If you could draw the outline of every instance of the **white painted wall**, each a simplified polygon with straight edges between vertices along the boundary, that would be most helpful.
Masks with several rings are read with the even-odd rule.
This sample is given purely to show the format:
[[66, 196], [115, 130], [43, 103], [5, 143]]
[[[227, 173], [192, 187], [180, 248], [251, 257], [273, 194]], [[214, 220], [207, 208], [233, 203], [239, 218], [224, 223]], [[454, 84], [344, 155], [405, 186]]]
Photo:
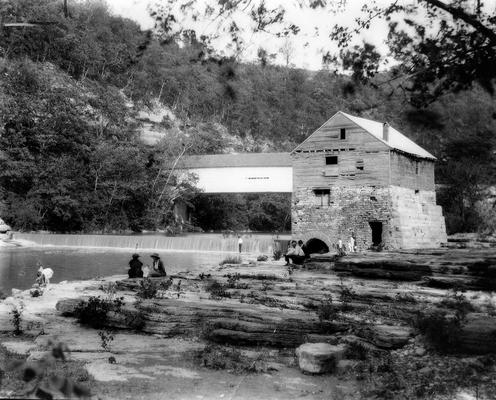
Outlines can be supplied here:
[[188, 172], [193, 173], [198, 177], [197, 187], [201, 189], [206, 193], [233, 193], [268, 192], [292, 192], [292, 167], [237, 167], [235, 168], [227, 167], [219, 168], [207, 168], [189, 169]]

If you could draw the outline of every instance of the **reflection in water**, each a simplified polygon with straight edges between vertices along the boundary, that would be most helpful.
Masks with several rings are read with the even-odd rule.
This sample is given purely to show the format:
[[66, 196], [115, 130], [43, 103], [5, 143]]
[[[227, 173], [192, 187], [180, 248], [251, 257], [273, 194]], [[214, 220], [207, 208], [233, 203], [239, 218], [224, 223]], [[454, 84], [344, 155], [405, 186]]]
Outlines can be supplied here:
[[[52, 249], [1, 248], [0, 253], [0, 291], [9, 295], [12, 288], [23, 289], [30, 288], [35, 281], [37, 269], [36, 264], [39, 260], [46, 267], [51, 267], [55, 273], [50, 282], [54, 283], [66, 280], [73, 280], [88, 279], [119, 274], [126, 274], [133, 251], [86, 249]], [[168, 273], [184, 271], [200, 272], [203, 267], [216, 264], [226, 256], [221, 253], [180, 252], [161, 252], [161, 257]], [[141, 259], [144, 265], [151, 264], [150, 252], [141, 251]]]

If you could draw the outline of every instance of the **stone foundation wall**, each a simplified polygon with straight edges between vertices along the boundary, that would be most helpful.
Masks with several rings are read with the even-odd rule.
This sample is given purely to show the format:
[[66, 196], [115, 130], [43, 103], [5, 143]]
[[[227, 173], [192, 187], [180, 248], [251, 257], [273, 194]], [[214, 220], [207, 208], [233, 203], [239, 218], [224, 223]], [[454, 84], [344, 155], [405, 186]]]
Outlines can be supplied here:
[[370, 248], [372, 244], [372, 230], [369, 222], [382, 222], [382, 241], [387, 249], [412, 248], [426, 248], [439, 247], [440, 243], [446, 242], [446, 232], [441, 207], [436, 205], [435, 193], [431, 191], [421, 191], [393, 186], [387, 187], [364, 186], [356, 188], [332, 187], [328, 205], [321, 205], [321, 201], [314, 193], [312, 189], [300, 188], [293, 193], [292, 222], [292, 232], [294, 238], [306, 241], [312, 238], [316, 238], [325, 242], [332, 249], [340, 238], [345, 244], [352, 233], [356, 239], [356, 245], [359, 250], [364, 250]]
[[447, 238], [444, 218], [441, 206], [436, 205], [436, 196], [434, 191], [413, 190], [406, 188], [395, 186], [391, 186], [390, 191], [393, 209], [393, 223], [398, 227], [401, 234], [401, 240], [399, 248], [431, 248], [438, 247], [443, 243], [447, 243]]
[[311, 189], [303, 188], [297, 189], [293, 194], [292, 221], [292, 232], [294, 238], [306, 241], [312, 238], [323, 240], [331, 249], [340, 238], [344, 243], [348, 242], [350, 236], [353, 232], [358, 249], [368, 249], [372, 244], [372, 233], [369, 223], [371, 221], [379, 221], [383, 223], [383, 239], [388, 242], [398, 242], [400, 238], [395, 238], [399, 233], [392, 229], [390, 223], [392, 216], [392, 210], [389, 192], [388, 188], [375, 188], [371, 186], [364, 186], [355, 188], [334, 187], [331, 189], [330, 204], [321, 206], [318, 199]]

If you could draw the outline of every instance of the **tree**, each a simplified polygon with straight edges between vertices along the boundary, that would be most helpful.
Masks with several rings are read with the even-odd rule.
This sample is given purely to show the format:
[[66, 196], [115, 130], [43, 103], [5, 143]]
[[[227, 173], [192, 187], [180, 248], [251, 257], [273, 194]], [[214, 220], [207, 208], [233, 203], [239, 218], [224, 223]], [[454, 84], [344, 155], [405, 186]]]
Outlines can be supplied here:
[[496, 171], [494, 167], [496, 160], [491, 141], [492, 132], [484, 131], [473, 134], [467, 134], [463, 137], [449, 143], [446, 147], [439, 174], [444, 185], [441, 191], [439, 200], [443, 207], [446, 215], [447, 229], [449, 233], [460, 232], [472, 232], [482, 225], [483, 216], [479, 214], [478, 205], [483, 199], [484, 191], [487, 185], [494, 181]]
[[[334, 25], [331, 38], [342, 50], [344, 70], [351, 69], [355, 77], [372, 78], [377, 72], [381, 57], [367, 45], [349, 50], [357, 35], [370, 28], [375, 21], [381, 20], [389, 26], [388, 43], [392, 56], [399, 64], [393, 68], [390, 76], [378, 84], [405, 91], [410, 101], [417, 106], [426, 106], [447, 91], [458, 91], [470, 88], [473, 83], [478, 83], [492, 94], [496, 70], [493, 66], [496, 61], [496, 19], [490, 13], [490, 9], [477, 0], [474, 10], [473, 1], [465, 0], [421, 0], [417, 3], [405, 4], [397, 0], [391, 0], [387, 5], [381, 6], [374, 1], [364, 4], [361, 14], [355, 18], [355, 26]], [[238, 40], [243, 35], [240, 26], [249, 26], [254, 33], [267, 32], [277, 37], [286, 38], [299, 32], [299, 27], [287, 20], [284, 5], [276, 2], [269, 8], [264, 0], [225, 0], [214, 2], [209, 7], [200, 8], [198, 0], [179, 1], [167, 0], [161, 10], [153, 13], [158, 22], [164, 20], [165, 16], [176, 21], [171, 31], [191, 28], [188, 23], [192, 18], [180, 17], [180, 12], [193, 15], [197, 19], [214, 17], [218, 30], [211, 35], [218, 35], [234, 24], [238, 27], [231, 35], [232, 40]], [[297, 3], [300, 8], [313, 8], [330, 14], [346, 8], [349, 3], [345, 0], [302, 0]], [[240, 25], [239, 20], [251, 19], [251, 24]], [[351, 61], [349, 56], [359, 56], [360, 62]], [[326, 53], [326, 59], [333, 59], [332, 54]]]

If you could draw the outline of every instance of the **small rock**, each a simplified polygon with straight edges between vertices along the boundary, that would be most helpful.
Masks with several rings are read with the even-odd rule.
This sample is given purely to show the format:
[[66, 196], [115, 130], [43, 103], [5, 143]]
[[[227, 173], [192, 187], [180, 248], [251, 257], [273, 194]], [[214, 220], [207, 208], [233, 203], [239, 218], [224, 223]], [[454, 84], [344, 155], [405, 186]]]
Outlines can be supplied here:
[[420, 357], [424, 356], [426, 352], [425, 348], [421, 347], [417, 347], [415, 350], [415, 355]]
[[304, 372], [316, 374], [321, 374], [334, 371], [338, 362], [343, 356], [345, 350], [345, 346], [334, 346], [327, 343], [305, 343], [296, 349], [296, 353], [300, 369]]

